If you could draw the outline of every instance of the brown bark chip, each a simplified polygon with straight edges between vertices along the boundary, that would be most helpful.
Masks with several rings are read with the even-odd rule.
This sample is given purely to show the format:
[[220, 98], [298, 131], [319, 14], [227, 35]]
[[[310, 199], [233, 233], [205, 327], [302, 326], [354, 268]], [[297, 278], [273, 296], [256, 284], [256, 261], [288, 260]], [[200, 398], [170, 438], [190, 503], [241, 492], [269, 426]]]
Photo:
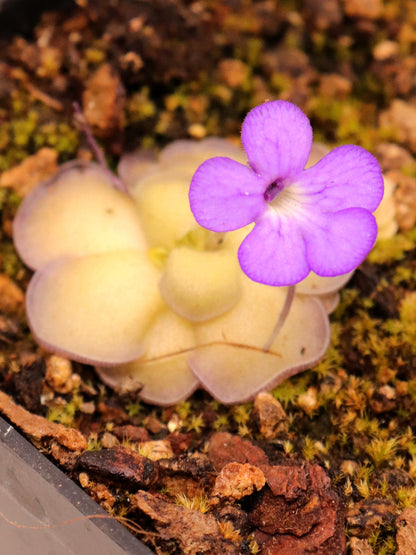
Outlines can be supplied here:
[[87, 446], [87, 442], [85, 438], [79, 431], [72, 428], [67, 428], [61, 424], [54, 423], [47, 420], [43, 417], [29, 412], [15, 403], [9, 396], [0, 391], [0, 411], [7, 416], [7, 418], [28, 435], [38, 444], [43, 441], [54, 440], [71, 451], [81, 451], [85, 450]]
[[212, 479], [210, 477], [213, 473], [213, 468], [211, 463], [207, 456], [201, 453], [196, 453], [192, 454], [186, 454], [177, 456], [173, 458], [160, 461], [159, 465], [162, 472], [167, 475], [175, 475], [180, 474], [184, 476], [189, 476], [196, 479], [200, 482], [207, 483]]
[[162, 540], [174, 540], [178, 543], [180, 551], [186, 555], [194, 555], [208, 553], [226, 555], [236, 555], [240, 552], [239, 547], [222, 536], [218, 523], [213, 516], [173, 504], [167, 501], [162, 496], [140, 491], [131, 497], [133, 506], [143, 512], [152, 519]]
[[157, 480], [158, 474], [158, 467], [156, 463], [134, 451], [121, 447], [103, 449], [96, 451], [86, 451], [78, 458], [78, 467], [84, 470], [95, 477], [132, 488], [148, 487]]
[[416, 508], [408, 507], [400, 514], [396, 521], [396, 526], [397, 530], [396, 539], [398, 548], [397, 555], [414, 555], [416, 552]]

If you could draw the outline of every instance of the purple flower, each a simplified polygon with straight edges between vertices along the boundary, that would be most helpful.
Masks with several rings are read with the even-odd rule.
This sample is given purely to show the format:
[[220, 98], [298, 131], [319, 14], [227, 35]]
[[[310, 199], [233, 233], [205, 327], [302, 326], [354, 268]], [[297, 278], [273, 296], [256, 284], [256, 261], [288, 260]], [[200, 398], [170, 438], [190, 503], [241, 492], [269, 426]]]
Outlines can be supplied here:
[[380, 168], [375, 158], [363, 148], [351, 145], [337, 147], [311, 168], [304, 170], [312, 145], [312, 128], [306, 115], [295, 105], [284, 101], [271, 101], [256, 107], [246, 116], [242, 128], [242, 142], [248, 158], [249, 167], [225, 157], [215, 157], [204, 162], [194, 174], [189, 191], [190, 206], [195, 218], [200, 225], [216, 232], [232, 231], [254, 222], [255, 226], [240, 245], [238, 256], [242, 269], [252, 280], [270, 285], [281, 286], [292, 285], [301, 281], [312, 271], [321, 276], [335, 276], [349, 272], [359, 265], [374, 245], [377, 233], [377, 226], [373, 213], [383, 198], [383, 180]]

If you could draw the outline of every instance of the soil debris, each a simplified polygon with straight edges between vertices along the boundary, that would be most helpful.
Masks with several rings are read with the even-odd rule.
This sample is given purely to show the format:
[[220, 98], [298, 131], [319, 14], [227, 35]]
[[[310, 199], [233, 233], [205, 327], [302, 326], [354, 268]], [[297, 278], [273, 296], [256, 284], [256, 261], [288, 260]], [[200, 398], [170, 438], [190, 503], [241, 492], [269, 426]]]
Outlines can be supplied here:
[[413, 153], [416, 153], [416, 106], [409, 102], [399, 99], [395, 99], [388, 110], [381, 112], [379, 119], [380, 124], [382, 127], [393, 128], [397, 131], [397, 140], [407, 144]]
[[398, 170], [392, 170], [385, 174], [397, 183], [397, 187], [394, 192], [394, 196], [396, 209], [396, 219], [400, 230], [410, 230], [415, 226], [416, 222], [416, 178], [405, 174]]
[[123, 86], [120, 78], [109, 64], [105, 64], [98, 69], [91, 77], [86, 84], [86, 88], [83, 94], [83, 113], [88, 123], [98, 137], [109, 137], [122, 128], [124, 115], [125, 94]]
[[376, 155], [381, 167], [383, 171], [390, 170], [399, 170], [404, 167], [412, 167], [416, 161], [415, 159], [408, 150], [394, 143], [383, 142], [379, 144], [376, 150]]
[[113, 508], [116, 502], [116, 498], [104, 484], [95, 482], [90, 479], [87, 473], [81, 472], [78, 477], [79, 482], [82, 488], [86, 490], [95, 501], [101, 505], [104, 509], [108, 511]]
[[354, 537], [350, 538], [350, 543], [351, 555], [374, 555], [374, 552], [367, 540]]
[[79, 376], [73, 373], [73, 369], [71, 361], [57, 355], [50, 355], [46, 361], [46, 370], [45, 379], [47, 383], [55, 392], [63, 394], [71, 392], [75, 386], [79, 385]]
[[140, 426], [136, 426], [129, 424], [125, 425], [113, 427], [112, 433], [121, 441], [127, 441], [136, 443], [147, 442], [150, 438], [148, 431], [144, 427]]
[[11, 313], [16, 313], [22, 310], [24, 306], [25, 297], [23, 292], [17, 284], [7, 275], [3, 273], [0, 273], [0, 312]]
[[162, 539], [167, 540], [175, 540], [180, 548], [180, 552], [189, 555], [194, 555], [206, 553], [220, 553], [226, 555], [236, 555], [240, 553], [238, 545], [234, 545], [232, 541], [227, 539], [222, 535], [219, 524], [212, 515], [199, 512], [185, 507], [174, 505], [166, 500], [163, 496], [143, 491], [139, 491], [131, 497], [133, 507], [143, 512], [151, 518]]
[[386, 500], [382, 499], [373, 499], [369, 500], [364, 500], [358, 503], [351, 509], [347, 512], [347, 522], [351, 533], [357, 537], [368, 538], [373, 530], [384, 523], [388, 522], [390, 523], [394, 521], [396, 512], [393, 504]]
[[10, 385], [14, 390], [16, 398], [28, 411], [35, 412], [40, 412], [41, 408], [41, 397], [43, 389], [43, 382], [45, 374], [45, 361], [41, 358], [35, 357], [27, 362], [20, 362], [18, 372], [12, 372], [10, 379]]
[[52, 148], [45, 147], [40, 149], [37, 153], [27, 158], [20, 164], [1, 174], [0, 179], [0, 187], [10, 188], [16, 192], [20, 197], [24, 197], [37, 185], [42, 181], [46, 180], [56, 172], [57, 166], [58, 153]]
[[345, 12], [347, 16], [361, 18], [376, 19], [382, 15], [383, 5], [381, 0], [345, 0], [344, 4], [345, 8]]
[[13, 342], [17, 340], [21, 332], [18, 322], [14, 319], [6, 317], [0, 314], [0, 342], [11, 344]]

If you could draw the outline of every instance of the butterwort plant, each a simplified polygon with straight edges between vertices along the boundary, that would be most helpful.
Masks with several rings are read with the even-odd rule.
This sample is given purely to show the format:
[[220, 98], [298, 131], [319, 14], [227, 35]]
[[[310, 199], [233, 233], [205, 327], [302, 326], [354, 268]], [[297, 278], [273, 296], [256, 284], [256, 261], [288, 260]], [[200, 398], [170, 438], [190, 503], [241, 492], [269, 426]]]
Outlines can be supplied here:
[[238, 251], [239, 262], [246, 275], [254, 281], [273, 286], [290, 286], [304, 280], [311, 271], [320, 276], [331, 277], [348, 273], [360, 264], [374, 245], [377, 235], [377, 224], [373, 213], [381, 202], [384, 190], [382, 173], [377, 160], [367, 151], [359, 146], [347, 145], [335, 148], [312, 167], [305, 169], [311, 151], [313, 134], [309, 120], [300, 108], [289, 102], [278, 100], [264, 103], [251, 110], [243, 122], [241, 138], [248, 161], [246, 165], [226, 157], [217, 157], [206, 160], [195, 172], [190, 187], [189, 196], [192, 213], [200, 225], [214, 232], [232, 231], [254, 223], [254, 227], [243, 240]]
[[[329, 314], [337, 306], [339, 291], [374, 241], [376, 228], [371, 212], [382, 197], [381, 174], [372, 156], [359, 147], [342, 147], [328, 154], [325, 145], [311, 144], [312, 134], [308, 120], [298, 108], [286, 102], [270, 102], [251, 111], [242, 127], [245, 151], [225, 139], [209, 138], [202, 141], [174, 141], [155, 156], [144, 150], [122, 156], [118, 177], [109, 172], [103, 156], [96, 156], [100, 163], [76, 161], [64, 164], [51, 179], [36, 186], [21, 203], [13, 225], [14, 243], [23, 261], [35, 271], [26, 293], [27, 320], [36, 340], [46, 350], [94, 366], [105, 384], [122, 392], [133, 392], [146, 402], [169, 406], [191, 395], [196, 388], [204, 388], [216, 399], [227, 404], [246, 401], [316, 363], [326, 352], [330, 338]], [[394, 185], [386, 181], [386, 193], [376, 217], [384, 238], [396, 232], [391, 196]], [[191, 213], [189, 191], [191, 181], [191, 206], [202, 228]], [[252, 279], [246, 276], [238, 264], [238, 249], [242, 267]], [[308, 163], [312, 169], [302, 169], [310, 152]]]

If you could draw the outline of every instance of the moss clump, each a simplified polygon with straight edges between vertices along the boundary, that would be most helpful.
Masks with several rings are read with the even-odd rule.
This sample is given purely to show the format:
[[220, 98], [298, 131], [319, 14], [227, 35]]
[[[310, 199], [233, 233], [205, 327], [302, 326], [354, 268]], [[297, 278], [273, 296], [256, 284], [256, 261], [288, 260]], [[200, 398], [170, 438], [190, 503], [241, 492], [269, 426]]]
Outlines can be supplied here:
[[410, 234], [405, 234], [399, 233], [388, 239], [383, 239], [378, 241], [368, 257], [369, 262], [376, 264], [386, 264], [403, 259], [405, 253], [414, 249], [415, 247], [415, 243]]

